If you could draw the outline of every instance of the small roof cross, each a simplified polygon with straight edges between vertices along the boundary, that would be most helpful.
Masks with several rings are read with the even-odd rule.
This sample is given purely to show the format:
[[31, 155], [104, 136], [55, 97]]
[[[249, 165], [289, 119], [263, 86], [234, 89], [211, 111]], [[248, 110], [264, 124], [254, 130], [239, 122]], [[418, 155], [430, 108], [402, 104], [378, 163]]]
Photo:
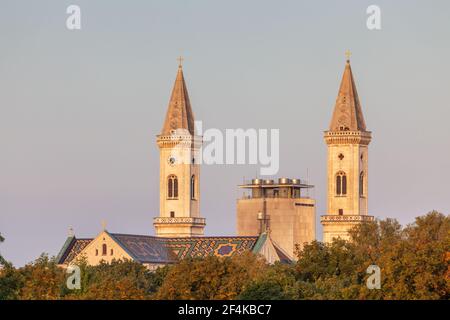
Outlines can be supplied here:
[[182, 64], [184, 60], [185, 59], [181, 56], [180, 55], [177, 59], [177, 60], [179, 64], [180, 69], [182, 66]]
[[346, 60], [349, 61], [352, 53], [351, 52], [350, 50], [346, 50], [345, 52]]

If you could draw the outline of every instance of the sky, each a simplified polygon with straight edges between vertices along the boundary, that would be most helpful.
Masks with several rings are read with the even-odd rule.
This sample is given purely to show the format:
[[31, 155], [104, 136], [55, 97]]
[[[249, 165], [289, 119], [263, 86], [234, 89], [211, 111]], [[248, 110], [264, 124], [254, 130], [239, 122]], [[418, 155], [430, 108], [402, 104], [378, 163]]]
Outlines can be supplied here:
[[[344, 52], [350, 49], [353, 70], [368, 130], [372, 131], [372, 141], [369, 147], [369, 213], [381, 219], [392, 217], [405, 224], [434, 209], [448, 214], [450, 210], [450, 127], [447, 122], [450, 117], [450, 1], [391, 1], [259, 1], [183, 1], [43, 0], [39, 1], [1, 0], [0, 7], [0, 232], [6, 239], [0, 246], [1, 255], [20, 267], [45, 252], [52, 256], [58, 254], [72, 226], [77, 237], [93, 237], [101, 231], [104, 219], [110, 232], [154, 234], [152, 219], [159, 214], [159, 156], [155, 139], [161, 129], [177, 69], [177, 56], [185, 57], [183, 68], [196, 120], [202, 120], [204, 128], [280, 129], [280, 170], [276, 177], [307, 178], [316, 188], [309, 194], [317, 200], [317, 239], [321, 239], [320, 215], [326, 214], [326, 148], [322, 133], [329, 125], [345, 62]], [[237, 184], [256, 175], [259, 167], [255, 165], [218, 165], [201, 167], [201, 213], [207, 220], [206, 235], [235, 235]], [[81, 7], [81, 30], [68, 30], [66, 9], [71, 3]], [[366, 25], [368, 6], [374, 4], [381, 8], [381, 30], [369, 30]]]

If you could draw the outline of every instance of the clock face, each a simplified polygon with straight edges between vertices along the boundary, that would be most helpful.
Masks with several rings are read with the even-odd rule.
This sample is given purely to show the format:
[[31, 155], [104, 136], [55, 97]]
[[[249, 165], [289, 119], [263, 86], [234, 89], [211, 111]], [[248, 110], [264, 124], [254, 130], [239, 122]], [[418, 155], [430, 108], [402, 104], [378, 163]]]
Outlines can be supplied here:
[[174, 165], [176, 164], [176, 158], [172, 156], [171, 155], [168, 159], [168, 163], [173, 166]]

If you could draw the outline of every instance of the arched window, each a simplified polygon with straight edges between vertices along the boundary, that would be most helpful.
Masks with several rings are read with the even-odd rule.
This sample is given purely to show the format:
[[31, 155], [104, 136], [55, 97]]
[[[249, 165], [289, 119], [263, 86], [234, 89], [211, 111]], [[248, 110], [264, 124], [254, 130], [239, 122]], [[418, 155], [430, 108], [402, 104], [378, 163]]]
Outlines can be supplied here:
[[108, 245], [104, 244], [102, 246], [102, 255], [105, 256], [107, 255], [107, 246]]
[[195, 200], [196, 196], [195, 198], [195, 175], [192, 175], [191, 178], [191, 200]]
[[347, 178], [345, 173], [341, 171], [337, 173], [336, 178], [336, 195], [341, 196], [346, 195], [347, 191]]
[[360, 197], [364, 196], [364, 172], [361, 172], [359, 178], [359, 191]]
[[168, 194], [167, 195], [169, 199], [174, 199], [178, 198], [178, 180], [176, 176], [174, 175], [170, 175], [168, 178], [168, 182], [167, 186], [168, 190]]

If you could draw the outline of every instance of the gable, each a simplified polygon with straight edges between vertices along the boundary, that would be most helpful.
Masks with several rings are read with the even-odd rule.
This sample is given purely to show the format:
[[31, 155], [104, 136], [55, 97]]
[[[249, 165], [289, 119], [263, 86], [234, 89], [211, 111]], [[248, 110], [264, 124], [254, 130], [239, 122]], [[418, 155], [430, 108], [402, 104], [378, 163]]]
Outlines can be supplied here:
[[93, 239], [78, 239], [74, 236], [67, 239], [57, 258], [58, 265], [68, 265], [79, 257], [85, 257], [89, 265], [98, 265], [102, 260], [109, 263], [113, 260], [136, 260], [122, 248], [120, 244], [113, 238], [110, 235], [107, 231], [103, 231], [98, 236]]

